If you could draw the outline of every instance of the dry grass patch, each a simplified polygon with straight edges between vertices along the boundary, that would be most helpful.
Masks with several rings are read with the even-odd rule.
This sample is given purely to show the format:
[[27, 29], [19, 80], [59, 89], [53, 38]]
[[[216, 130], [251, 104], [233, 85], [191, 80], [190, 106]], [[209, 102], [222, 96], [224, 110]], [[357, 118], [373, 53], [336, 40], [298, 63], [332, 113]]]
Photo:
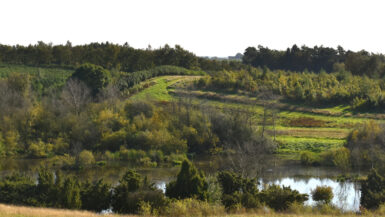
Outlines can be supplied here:
[[[59, 209], [41, 208], [28, 207], [18, 206], [12, 206], [8, 205], [0, 204], [0, 216], [3, 217], [99, 217], [102, 215], [94, 213], [85, 211], [79, 211]], [[110, 217], [135, 217], [132, 215], [107, 215]]]

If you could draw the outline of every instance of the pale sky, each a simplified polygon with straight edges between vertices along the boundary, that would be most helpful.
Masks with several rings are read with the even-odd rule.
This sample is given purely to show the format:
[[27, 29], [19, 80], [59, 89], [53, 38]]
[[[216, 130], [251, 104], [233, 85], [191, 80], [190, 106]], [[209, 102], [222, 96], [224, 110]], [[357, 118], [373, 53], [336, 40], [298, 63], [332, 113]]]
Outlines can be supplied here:
[[178, 44], [200, 56], [225, 56], [234, 55], [238, 52], [243, 53], [246, 47], [261, 45], [276, 49], [285, 49], [293, 44], [310, 46], [321, 45], [335, 47], [340, 44], [346, 49], [357, 51], [363, 49], [376, 53], [385, 53], [385, 1], [376, 0], [216, 0], [58, 0], [0, 0], [0, 43], [12, 45], [19, 44], [27, 45], [38, 41], [51, 42], [55, 44], [64, 44], [68, 39], [73, 45], [104, 41], [122, 44], [127, 41], [134, 48], [146, 48], [149, 44], [154, 48], [168, 44], [172, 46]]

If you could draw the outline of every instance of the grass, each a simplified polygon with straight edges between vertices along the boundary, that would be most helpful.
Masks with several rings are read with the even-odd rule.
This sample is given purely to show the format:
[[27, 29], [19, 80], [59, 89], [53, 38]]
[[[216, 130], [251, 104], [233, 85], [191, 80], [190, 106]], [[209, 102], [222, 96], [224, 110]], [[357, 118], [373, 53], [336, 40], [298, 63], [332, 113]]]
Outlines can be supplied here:
[[[318, 153], [331, 148], [335, 148], [343, 146], [345, 139], [350, 131], [355, 127], [369, 119], [373, 119], [384, 124], [385, 120], [376, 118], [376, 115], [368, 117], [362, 114], [351, 115], [347, 110], [349, 106], [343, 105], [339, 105], [328, 108], [313, 108], [292, 104], [280, 105], [277, 113], [276, 130], [277, 140], [279, 144], [277, 153], [281, 155], [296, 155], [305, 150]], [[197, 78], [193, 76], [164, 76], [155, 78], [149, 80], [149, 82], [155, 82], [156, 84], [132, 96], [135, 99], [149, 98], [161, 101], [171, 101], [173, 98], [194, 96], [193, 103], [221, 109], [239, 109], [246, 110], [253, 113], [253, 118], [256, 123], [260, 124], [263, 116], [263, 106], [256, 102], [256, 98], [232, 93], [228, 93], [196, 90], [189, 90], [187, 87], [190, 81]], [[273, 127], [268, 125], [267, 131], [270, 135], [273, 135]]]
[[335, 148], [342, 147], [345, 142], [345, 139], [339, 139], [317, 138], [296, 137], [290, 136], [278, 136], [277, 139], [279, 146], [278, 153], [282, 154], [293, 153], [298, 153], [307, 150], [307, 151], [311, 151], [317, 153], [333, 148]]
[[[102, 215], [96, 213], [84, 211], [79, 211], [59, 209], [43, 208], [38, 208], [8, 205], [0, 204], [0, 216], [3, 217], [97, 217]], [[210, 213], [200, 213], [200, 215], [194, 215], [194, 212], [190, 213], [191, 210], [185, 210], [183, 215], [176, 215], [174, 216], [192, 216], [196, 217], [201, 216], [207, 216], [220, 217], [224, 216], [229, 217], [323, 217], [342, 216], [346, 217], [367, 216], [383, 216], [384, 214], [383, 210], [380, 210], [374, 213], [356, 214], [352, 213], [338, 214], [335, 213], [331, 214], [305, 213], [300, 214], [294, 213], [277, 213], [266, 210], [266, 211], [263, 210], [256, 213], [232, 214], [222, 214], [210, 215]], [[139, 215], [121, 215], [107, 214], [103, 216], [116, 217], [134, 217]], [[144, 216], [150, 216], [149, 214]], [[188, 215], [185, 213], [189, 213]]]
[[152, 85], [140, 92], [132, 96], [131, 99], [135, 100], [136, 99], [148, 99], [162, 101], [169, 101], [173, 99], [173, 96], [169, 94], [172, 85], [173, 85], [178, 82], [185, 82], [194, 79], [198, 78], [200, 76], [160, 76], [162, 77], [158, 77], [150, 79], [145, 83], [150, 83], [154, 82], [155, 84]]
[[[84, 211], [78, 211], [59, 209], [41, 208], [27, 207], [19, 206], [15, 206], [0, 204], [0, 216], [3, 217], [96, 217], [100, 216], [100, 214]], [[109, 215], [107, 216], [114, 217], [123, 217], [123, 215]], [[124, 215], [125, 217], [129, 217], [134, 215]]]

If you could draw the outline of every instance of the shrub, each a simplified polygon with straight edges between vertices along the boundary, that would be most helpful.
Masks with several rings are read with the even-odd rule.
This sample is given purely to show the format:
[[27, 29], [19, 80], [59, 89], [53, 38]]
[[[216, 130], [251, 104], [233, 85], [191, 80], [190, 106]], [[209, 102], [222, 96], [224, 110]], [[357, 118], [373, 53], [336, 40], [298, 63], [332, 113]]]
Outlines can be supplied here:
[[95, 95], [100, 92], [103, 88], [107, 87], [108, 84], [110, 80], [110, 72], [102, 67], [100, 66], [95, 65], [87, 63], [86, 63], [77, 68], [71, 78], [78, 79], [78, 80], [83, 82], [90, 88], [91, 88], [93, 94]]
[[218, 174], [218, 181], [222, 188], [223, 193], [222, 198], [222, 202], [224, 206], [225, 204], [226, 209], [230, 210], [235, 209], [241, 205], [245, 208], [256, 208], [260, 207], [260, 201], [258, 193], [257, 183], [255, 179], [244, 178], [239, 175], [232, 172], [227, 171], [223, 171]]
[[385, 203], [385, 179], [380, 175], [379, 175], [375, 169], [372, 169], [369, 174], [366, 180], [362, 182], [361, 191], [361, 197], [360, 202], [362, 206], [368, 209], [377, 209], [381, 204]]
[[121, 179], [118, 186], [115, 187], [113, 191], [112, 204], [113, 211], [119, 213], [140, 213], [143, 203], [143, 202], [147, 203], [151, 205], [152, 213], [163, 208], [167, 205], [167, 201], [162, 191], [154, 188], [147, 183], [146, 179], [143, 180], [141, 176], [137, 173], [129, 169]]
[[52, 151], [53, 147], [53, 145], [49, 143], [45, 143], [41, 141], [37, 142], [35, 142], [31, 143], [28, 149], [28, 151], [31, 157], [36, 158], [43, 158], [47, 157], [50, 152]]
[[89, 166], [95, 163], [95, 159], [92, 153], [93, 152], [91, 152], [87, 150], [82, 150], [84, 151], [80, 152], [76, 159], [76, 164], [78, 167], [82, 167]]
[[331, 187], [325, 186], [317, 186], [311, 193], [314, 201], [320, 202], [324, 204], [329, 204], [331, 201], [333, 197], [333, 192]]
[[308, 201], [308, 195], [306, 194], [300, 194], [297, 190], [293, 190], [289, 187], [284, 187], [286, 186], [281, 187], [277, 185], [271, 185], [266, 189], [261, 192], [261, 196], [262, 202], [264, 202], [270, 207], [274, 209], [274, 210], [281, 211], [288, 209], [292, 203], [296, 202], [300, 204], [303, 204], [307, 199]]
[[316, 155], [312, 152], [308, 151], [304, 151], [302, 152], [301, 152], [300, 156], [301, 164], [308, 166], [313, 166], [318, 164], [318, 160]]
[[80, 193], [80, 187], [78, 181], [73, 177], [71, 178], [67, 178], [64, 182], [63, 188], [60, 195], [61, 195], [61, 206], [62, 208], [71, 209], [80, 209], [82, 205], [82, 203]]
[[82, 186], [81, 191], [82, 209], [88, 210], [96, 212], [100, 212], [103, 210], [109, 209], [110, 207], [111, 195], [111, 191], [110, 193], [111, 186], [105, 183], [101, 180], [98, 181], [92, 184], [88, 182], [84, 183]]
[[182, 164], [181, 170], [177, 176], [177, 180], [169, 183], [166, 187], [166, 194], [168, 197], [180, 199], [189, 198], [196, 198], [202, 200], [207, 199], [207, 195], [208, 185], [202, 172], [197, 169], [191, 162], [185, 160]]

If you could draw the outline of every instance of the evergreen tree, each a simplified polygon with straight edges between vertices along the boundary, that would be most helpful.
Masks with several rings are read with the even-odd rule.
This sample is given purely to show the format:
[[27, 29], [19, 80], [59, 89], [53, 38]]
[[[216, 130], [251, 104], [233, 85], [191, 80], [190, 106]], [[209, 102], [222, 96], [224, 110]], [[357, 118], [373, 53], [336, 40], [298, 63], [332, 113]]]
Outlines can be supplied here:
[[100, 66], [95, 65], [87, 63], [88, 64], [84, 64], [77, 68], [75, 72], [72, 76], [72, 78], [77, 79], [80, 81], [85, 83], [91, 90], [94, 96], [98, 93], [109, 84], [110, 78], [111, 76], [109, 71]]
[[368, 209], [374, 209], [378, 208], [381, 204], [385, 203], [385, 179], [380, 175], [378, 173], [375, 169], [372, 169], [366, 180], [362, 182], [361, 191], [361, 197], [360, 201], [362, 206]]
[[166, 187], [166, 196], [173, 198], [181, 199], [188, 198], [194, 198], [194, 197], [198, 199], [203, 200], [207, 199], [207, 195], [208, 185], [202, 172], [197, 169], [191, 162], [185, 160], [182, 164], [181, 170], [177, 176], [177, 180], [169, 183]]
[[61, 193], [63, 198], [62, 202], [62, 206], [63, 208], [72, 209], [80, 209], [81, 207], [81, 201], [79, 184], [77, 180], [73, 178], [67, 178], [64, 183], [63, 189]]

